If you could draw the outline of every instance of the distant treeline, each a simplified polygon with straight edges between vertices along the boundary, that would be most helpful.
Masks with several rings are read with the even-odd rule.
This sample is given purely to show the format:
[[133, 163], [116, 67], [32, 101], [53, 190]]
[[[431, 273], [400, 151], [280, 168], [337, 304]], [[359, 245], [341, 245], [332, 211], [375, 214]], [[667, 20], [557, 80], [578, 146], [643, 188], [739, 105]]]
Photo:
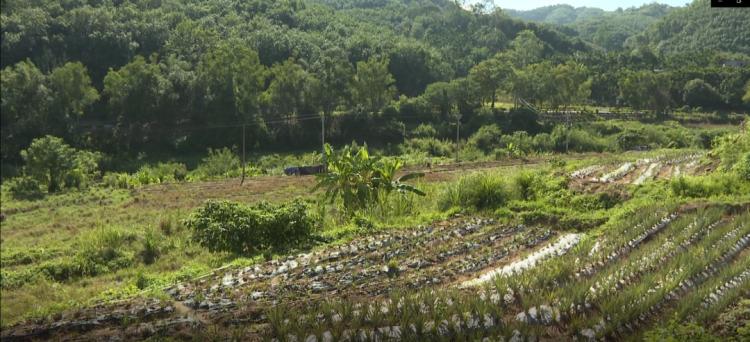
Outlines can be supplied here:
[[356, 1], [186, 0], [94, 1], [10, 0], [2, 1], [2, 162], [19, 163], [20, 153], [35, 137], [54, 135], [77, 147], [115, 154], [132, 154], [142, 151], [197, 151], [238, 144], [241, 125], [246, 124], [247, 145], [262, 149], [305, 148], [320, 144], [320, 116], [335, 117], [326, 127], [330, 139], [342, 141], [357, 139], [383, 144], [401, 142], [409, 129], [430, 122], [449, 135], [449, 125], [460, 114], [462, 124], [472, 128], [501, 97], [507, 101], [522, 98], [541, 108], [565, 109], [573, 105], [627, 106], [662, 114], [674, 108], [729, 111], [745, 110], [750, 72], [748, 56], [719, 50], [685, 56], [663, 55], [647, 44], [609, 53], [590, 43], [548, 26], [513, 20], [501, 11], [464, 10], [451, 1]]

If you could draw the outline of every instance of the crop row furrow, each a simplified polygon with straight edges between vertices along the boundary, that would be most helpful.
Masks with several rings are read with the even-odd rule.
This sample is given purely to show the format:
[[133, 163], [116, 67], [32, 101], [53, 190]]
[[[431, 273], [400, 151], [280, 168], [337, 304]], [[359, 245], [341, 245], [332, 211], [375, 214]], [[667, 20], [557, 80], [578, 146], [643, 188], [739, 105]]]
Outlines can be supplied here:
[[[638, 329], [645, 324], [649, 324], [649, 319], [655, 316], [670, 302], [677, 300], [713, 275], [718, 273], [726, 264], [750, 245], [750, 233], [741, 238], [719, 257], [708, 264], [699, 272], [697, 272], [680, 281], [668, 290], [664, 285], [657, 285], [657, 289], [650, 289], [648, 293], [666, 293], [652, 305], [636, 314], [631, 318], [620, 321], [616, 320], [606, 322], [609, 329], [609, 336], [614, 337], [617, 335], [622, 336]], [[642, 297], [623, 308], [623, 311], [633, 308], [639, 308], [646, 301], [647, 297]], [[586, 336], [590, 336], [591, 331], [601, 330], [601, 326], [592, 329], [581, 331], [581, 335]], [[677, 270], [673, 277], [678, 276], [680, 270]]]
[[649, 228], [636, 236], [604, 257], [595, 262], [590, 263], [575, 272], [575, 276], [579, 278], [592, 275], [608, 264], [618, 260], [627, 254], [643, 242], [663, 229], [678, 217], [677, 213], [673, 213], [667, 216], [666, 216]]
[[704, 309], [708, 308], [713, 305], [717, 304], [722, 298], [726, 292], [733, 289], [738, 287], [750, 279], [750, 269], [747, 269], [742, 273], [736, 276], [719, 286], [715, 289], [708, 295], [704, 299], [701, 304]]
[[[660, 246], [644, 256], [621, 267], [611, 276], [596, 282], [591, 286], [590, 291], [591, 299], [594, 300], [599, 297], [607, 295], [631, 284], [642, 275], [652, 271], [670, 260], [680, 253], [685, 251], [703, 236], [712, 231], [724, 221], [718, 220], [705, 227], [704, 229], [699, 229], [693, 233], [686, 239], [676, 244], [675, 240], [670, 238], [663, 242]], [[692, 232], [691, 227], [700, 226], [694, 221], [682, 232]]]

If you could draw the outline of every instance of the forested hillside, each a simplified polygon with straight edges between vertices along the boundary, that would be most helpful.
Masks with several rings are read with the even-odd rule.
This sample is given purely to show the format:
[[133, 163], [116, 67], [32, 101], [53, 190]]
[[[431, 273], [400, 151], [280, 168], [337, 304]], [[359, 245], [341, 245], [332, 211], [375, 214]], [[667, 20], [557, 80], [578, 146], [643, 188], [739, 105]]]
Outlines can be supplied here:
[[614, 11], [609, 12], [598, 9], [583, 7], [575, 8], [568, 5], [559, 5], [549, 6], [527, 11], [504, 10], [512, 17], [550, 24], [563, 26], [566, 31], [578, 36], [582, 39], [608, 50], [622, 50], [627, 39], [642, 32], [658, 21], [674, 8], [667, 5], [653, 3], [637, 7], [624, 9], [620, 8]]
[[[750, 71], [746, 68], [721, 68], [725, 56], [718, 47], [685, 60], [658, 52], [707, 45], [702, 38], [724, 44], [727, 50], [745, 52], [749, 42], [728, 33], [730, 29], [717, 29], [715, 39], [701, 36], [694, 41], [669, 23], [693, 19], [689, 13], [699, 13], [702, 26], [706, 17], [736, 27], [745, 14], [697, 9], [703, 2], [669, 16], [659, 31], [665, 43], [656, 44], [655, 32], [633, 41], [621, 52], [603, 52], [566, 29], [512, 19], [501, 10], [488, 13], [479, 6], [467, 11], [451, 1], [252, 0], [187, 0], [95, 2], [38, 0], [34, 1], [2, 1], [2, 160], [12, 164], [21, 162], [20, 152], [36, 137], [53, 134], [78, 147], [101, 151], [114, 155], [134, 155], [136, 151], [191, 152], [237, 144], [244, 124], [247, 138], [253, 149], [311, 148], [320, 142], [320, 116], [328, 116], [326, 136], [330, 142], [349, 142], [356, 139], [375, 144], [402, 143], [407, 129], [423, 123], [435, 125], [437, 138], [453, 136], [449, 124], [459, 113], [469, 135], [507, 107], [496, 108], [495, 103], [522, 98], [536, 106], [555, 110], [576, 105], [625, 106], [661, 113], [686, 106], [714, 110], [735, 110], [742, 107]], [[614, 49], [632, 31], [642, 27], [607, 19], [608, 13], [600, 21], [614, 25], [611, 32], [598, 23], [580, 37]], [[657, 5], [633, 10], [633, 16], [658, 17], [666, 8]]]
[[610, 12], [562, 5], [518, 13], [493, 7], [492, 1], [434, 0], [0, 0], [0, 341], [54, 340], [335, 341], [750, 341], [750, 61], [746, 10], [710, 10], [708, 0], [698, 0], [686, 9], [654, 4]]
[[736, 8], [710, 8], [710, 0], [697, 0], [683, 8], [675, 9], [637, 38], [637, 43], [647, 43], [661, 53], [668, 54], [677, 54], [710, 51], [726, 51], [746, 54], [750, 53], [750, 11]]

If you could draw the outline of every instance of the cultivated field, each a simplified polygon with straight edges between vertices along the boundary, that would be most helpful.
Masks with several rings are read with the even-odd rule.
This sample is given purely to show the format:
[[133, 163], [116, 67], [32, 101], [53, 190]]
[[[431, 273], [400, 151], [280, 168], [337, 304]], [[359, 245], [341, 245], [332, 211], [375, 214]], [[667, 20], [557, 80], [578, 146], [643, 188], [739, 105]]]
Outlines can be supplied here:
[[[151, 185], [131, 190], [92, 189], [88, 192], [53, 196], [42, 201], [18, 202], [3, 207], [3, 339], [86, 339], [171, 337], [298, 340], [472, 340], [483, 337], [558, 339], [619, 339], [641, 335], [668, 322], [694, 322], [708, 327], [720, 317], [738, 325], [734, 312], [750, 288], [750, 206], [745, 194], [693, 199], [665, 195], [659, 200], [649, 198], [684, 177], [711, 177], [720, 160], [702, 150], [664, 150], [617, 155], [589, 154], [455, 165], [413, 166], [407, 170], [427, 172], [419, 186], [429, 193], [441, 194], [427, 197], [402, 216], [380, 220], [375, 228], [346, 225], [328, 217], [318, 241], [269, 257], [240, 258], [226, 253], [209, 252], [193, 242], [181, 219], [209, 199], [228, 199], [252, 204], [262, 199], [281, 202], [296, 195], [315, 199], [321, 194], [311, 191], [314, 177], [257, 176], [240, 186], [236, 180]], [[529, 214], [556, 200], [531, 195], [506, 203], [517, 215], [508, 216], [506, 210], [440, 210], [449, 193], [470, 185], [474, 178], [518, 179], [530, 173], [565, 181], [550, 188], [570, 193], [569, 202], [619, 195], [612, 206], [570, 205], [571, 213], [545, 209], [542, 219]], [[120, 264], [87, 276], [60, 273], [60, 278], [40, 275], [77, 257], [89, 247], [101, 252], [111, 246]], [[141, 261], [150, 233], [156, 236], [159, 254], [152, 262]], [[93, 238], [106, 246], [92, 247], [85, 244]]]

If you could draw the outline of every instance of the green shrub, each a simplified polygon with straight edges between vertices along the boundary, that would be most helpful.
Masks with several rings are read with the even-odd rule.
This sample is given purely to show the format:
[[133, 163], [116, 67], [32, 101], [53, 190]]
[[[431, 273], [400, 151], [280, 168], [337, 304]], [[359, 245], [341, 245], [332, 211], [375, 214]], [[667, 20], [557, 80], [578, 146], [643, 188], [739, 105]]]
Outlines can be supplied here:
[[99, 163], [102, 158], [102, 154], [97, 152], [85, 151], [82, 150], [75, 153], [75, 159], [73, 169], [67, 172], [64, 178], [65, 187], [73, 188], [74, 187], [79, 189], [87, 187], [101, 176], [99, 169]]
[[569, 151], [578, 152], [600, 152], [605, 150], [608, 146], [608, 145], [605, 139], [595, 134], [591, 133], [579, 128], [568, 128], [559, 124], [553, 130], [551, 134], [551, 140], [553, 141], [556, 151], [563, 152]]
[[48, 135], [34, 140], [26, 150], [20, 151], [25, 163], [24, 168], [27, 174], [34, 178], [41, 184], [46, 185], [49, 193], [60, 191], [65, 187], [83, 188], [99, 177], [99, 163], [102, 157], [100, 153], [87, 151], [78, 151], [68, 145], [60, 138]]
[[136, 184], [136, 180], [126, 173], [108, 172], [103, 177], [102, 181], [105, 186], [113, 188], [128, 189], [134, 188]]
[[141, 185], [144, 185], [154, 183], [162, 183], [172, 181], [180, 181], [185, 179], [187, 175], [187, 169], [185, 165], [181, 163], [171, 162], [167, 162], [163, 163], [159, 163], [153, 166], [147, 165], [142, 167], [135, 175]]
[[27, 176], [21, 176], [8, 181], [8, 190], [12, 197], [16, 199], [30, 200], [34, 200], [43, 198], [45, 194], [41, 188], [41, 184], [35, 179], [31, 177]]
[[38, 268], [39, 272], [50, 279], [57, 281], [65, 281], [82, 275], [82, 268], [70, 257], [68, 257], [59, 259], [42, 263]]
[[441, 210], [446, 210], [452, 207], [471, 208], [478, 210], [490, 209], [497, 208], [505, 204], [510, 198], [510, 192], [507, 185], [503, 180], [501, 176], [493, 173], [478, 173], [463, 177], [456, 182], [448, 185], [441, 193], [438, 199], [438, 203]]
[[74, 267], [73, 275], [84, 276], [93, 275], [105, 273], [130, 266], [133, 262], [133, 255], [126, 250], [127, 245], [136, 239], [135, 234], [118, 229], [106, 227], [97, 229], [84, 236], [80, 240], [80, 245], [78, 251], [73, 259]]
[[438, 134], [437, 130], [431, 125], [429, 124], [421, 124], [415, 128], [412, 132], [412, 136], [419, 138], [435, 138]]
[[550, 152], [554, 150], [555, 145], [549, 133], [540, 133], [533, 137], [532, 145], [534, 149], [538, 152]]
[[308, 207], [305, 203], [298, 199], [291, 202], [278, 205], [262, 202], [251, 206], [229, 201], [209, 201], [195, 212], [185, 221], [185, 225], [192, 229], [194, 239], [203, 246], [212, 251], [224, 251], [239, 254], [252, 254], [272, 249], [276, 250], [295, 245], [308, 239], [313, 229], [314, 223], [307, 211]]
[[353, 224], [359, 228], [363, 230], [367, 230], [367, 231], [375, 229], [375, 225], [370, 218], [360, 214], [356, 214], [352, 219]]
[[721, 339], [712, 335], [702, 327], [694, 323], [684, 323], [680, 322], [676, 319], [672, 319], [668, 324], [665, 324], [645, 333], [644, 338], [645, 341], [654, 342], [675, 342], [684, 341], [707, 342], [716, 342], [721, 341]]
[[455, 149], [453, 145], [447, 141], [442, 141], [431, 137], [426, 138], [413, 138], [406, 141], [403, 146], [402, 154], [405, 154], [417, 152], [424, 152], [434, 157], [446, 157], [452, 155]]
[[744, 175], [748, 162], [748, 154], [750, 154], [750, 130], [746, 129], [744, 131], [736, 134], [731, 134], [720, 136], [714, 140], [713, 145], [712, 155], [719, 157], [720, 161], [720, 169], [726, 171], [732, 170], [737, 171], [740, 175]]
[[147, 165], [143, 165], [137, 172], [132, 175], [132, 179], [135, 180], [136, 184], [141, 185], [146, 185], [150, 184], [159, 183], [159, 180], [157, 172], [155, 169]]
[[152, 230], [147, 230], [144, 236], [142, 248], [140, 252], [140, 256], [143, 262], [148, 265], [153, 263], [159, 256], [161, 252], [160, 242], [161, 238], [156, 232]]
[[502, 140], [501, 142], [502, 132], [498, 126], [494, 124], [490, 125], [482, 126], [477, 132], [470, 136], [468, 140], [468, 144], [475, 146], [486, 153], [490, 152], [496, 148], [501, 146]]
[[9, 271], [5, 269], [0, 270], [0, 288], [5, 289], [11, 289], [18, 288], [37, 279], [39, 273], [36, 269], [32, 268], [24, 268], [17, 271]]
[[701, 198], [724, 195], [745, 194], [750, 193], [750, 184], [742, 179], [738, 174], [732, 173], [716, 173], [705, 176], [693, 177], [681, 177], [671, 180], [670, 187], [673, 195], [680, 197], [695, 198]]
[[179, 163], [173, 168], [172, 167], [173, 178], [175, 181], [182, 182], [186, 180], [188, 175], [187, 167], [183, 164]]
[[228, 148], [225, 148], [219, 149], [213, 149], [209, 148], [207, 157], [205, 157], [194, 172], [195, 177], [199, 179], [211, 179], [233, 177], [241, 176], [241, 169], [242, 165], [239, 157]]
[[737, 162], [733, 167], [733, 170], [743, 179], [750, 182], [750, 152], [746, 152]]

